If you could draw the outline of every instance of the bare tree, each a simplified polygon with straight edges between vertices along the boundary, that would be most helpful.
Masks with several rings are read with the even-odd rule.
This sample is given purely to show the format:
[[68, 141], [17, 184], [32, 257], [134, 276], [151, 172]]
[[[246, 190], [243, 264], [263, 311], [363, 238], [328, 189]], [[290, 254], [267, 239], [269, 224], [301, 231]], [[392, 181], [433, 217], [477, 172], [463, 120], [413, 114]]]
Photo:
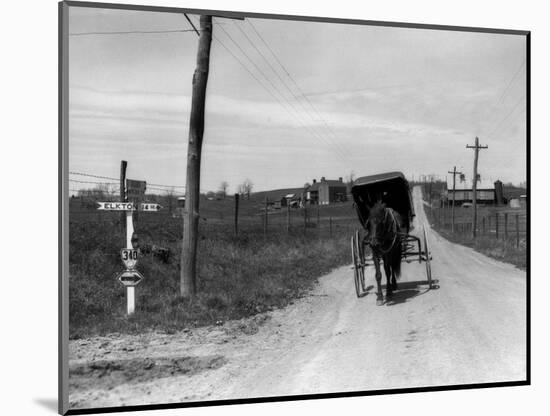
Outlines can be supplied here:
[[354, 171], [351, 171], [345, 178], [347, 190], [349, 192], [351, 192], [351, 187], [353, 186], [355, 179], [355, 175]]
[[250, 199], [250, 194], [253, 188], [253, 184], [251, 180], [247, 178], [243, 183], [238, 186], [238, 193], [244, 196], [245, 194], [247, 197], [247, 199]]
[[222, 181], [220, 185], [220, 190], [222, 194], [224, 199], [226, 198], [227, 188], [228, 190], [229, 185], [227, 181]]

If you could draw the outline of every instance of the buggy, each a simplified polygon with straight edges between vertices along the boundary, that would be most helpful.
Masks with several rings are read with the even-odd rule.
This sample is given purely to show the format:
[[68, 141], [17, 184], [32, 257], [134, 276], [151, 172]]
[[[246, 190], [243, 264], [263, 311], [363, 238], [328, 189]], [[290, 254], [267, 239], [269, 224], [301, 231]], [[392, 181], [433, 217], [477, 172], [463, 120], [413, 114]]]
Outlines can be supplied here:
[[425, 226], [422, 231], [422, 239], [410, 234], [413, 219], [415, 215], [409, 184], [401, 172], [391, 172], [358, 178], [353, 184], [351, 191], [358, 218], [364, 230], [356, 230], [351, 239], [351, 246], [355, 286], [357, 296], [361, 297], [367, 294], [365, 274], [374, 269], [373, 248], [368, 236], [368, 223], [370, 207], [377, 201], [383, 202], [385, 206], [392, 209], [399, 214], [401, 221], [401, 226], [398, 234], [401, 245], [401, 260], [409, 263], [416, 261], [425, 263], [427, 283], [432, 289], [431, 263], [431, 254], [429, 250], [427, 234]]

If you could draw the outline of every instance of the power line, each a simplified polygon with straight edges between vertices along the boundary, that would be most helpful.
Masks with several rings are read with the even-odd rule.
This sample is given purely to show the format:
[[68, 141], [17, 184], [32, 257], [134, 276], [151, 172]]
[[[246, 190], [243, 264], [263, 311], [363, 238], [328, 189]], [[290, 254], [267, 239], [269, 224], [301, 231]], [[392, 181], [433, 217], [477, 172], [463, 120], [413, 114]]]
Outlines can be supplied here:
[[199, 32], [191, 20], [185, 12], [184, 15], [186, 19], [192, 27], [195, 32], [196, 32], [197, 36], [200, 36], [200, 34]]
[[83, 181], [79, 180], [69, 179], [69, 182], [78, 183], [91, 184], [104, 185], [108, 185], [112, 186], [114, 185], [119, 186], [119, 184], [117, 183], [100, 182], [88, 181]]
[[[280, 98], [276, 96], [261, 82], [254, 76], [256, 80], [272, 97], [276, 99], [283, 108], [290, 114], [297, 119], [300, 124], [307, 129], [315, 136], [319, 139], [330, 145], [326, 139], [302, 121], [297, 115], [297, 109], [292, 103], [288, 101], [287, 97], [283, 94], [280, 91], [243, 49], [223, 27], [219, 27], [226, 35], [229, 39], [241, 52], [256, 69], [269, 83], [272, 87], [287, 103], [295, 112], [290, 111], [281, 100]], [[347, 163], [346, 158], [343, 154], [337, 152], [338, 155], [344, 163]], [[242, 66], [246, 68], [249, 73], [252, 72], [238, 59], [237, 59]], [[227, 51], [229, 49], [217, 38], [213, 36], [215, 40], [220, 41]], [[235, 57], [233, 53], [230, 54]]]
[[[255, 44], [241, 27], [235, 21], [234, 23], [237, 27], [266, 63], [293, 97], [300, 105], [305, 113], [315, 122], [322, 121], [330, 133], [334, 134], [328, 127], [327, 123], [325, 121], [312, 105], [309, 101], [310, 106], [317, 114], [317, 120], [300, 100], [298, 95], [291, 89], [271, 64], [267, 58]], [[325, 138], [324, 133], [319, 133], [317, 134], [322, 135], [330, 145], [336, 147], [346, 162], [348, 158], [347, 151], [345, 151], [338, 143], [334, 143], [327, 135]], [[263, 42], [279, 64], [283, 70], [294, 83], [296, 87], [301, 90], [290, 74], [275, 55], [272, 49], [268, 46], [266, 41], [262, 38], [261, 39]], [[321, 132], [322, 132], [322, 129], [318, 127]], [[255, 32], [259, 35], [256, 29]], [[337, 141], [339, 139], [335, 136]]]
[[[274, 98], [278, 101], [281, 105], [289, 114], [293, 115], [293, 113], [288, 110], [280, 100], [280, 99], [273, 94], [273, 92], [268, 89], [260, 80], [242, 61], [228, 46], [226, 46], [224, 42], [212, 33], [212, 39], [222, 46], [249, 74], [252, 78]], [[187, 19], [192, 27], [195, 28], [195, 26], [190, 18], [185, 14], [186, 19]], [[319, 164], [315, 159], [314, 163]], [[217, 25], [220, 26], [220, 24], [216, 22]], [[250, 60], [246, 54], [244, 55]]]
[[99, 35], [116, 35], [139, 34], [153, 34], [176, 33], [193, 32], [197, 30], [181, 29], [177, 29], [173, 30], [167, 30], [145, 31], [141, 30], [129, 31], [105, 31], [87, 32], [69, 33], [69, 36], [76, 36]]
[[523, 67], [526, 63], [526, 59], [524, 59], [522, 63], [513, 76], [509, 82], [507, 86], [503, 92], [499, 99], [498, 103], [499, 105], [503, 98], [506, 94], [517, 76], [520, 72]]
[[[278, 78], [283, 85], [300, 105], [304, 111], [314, 122], [323, 121], [328, 130], [332, 133], [323, 118], [317, 113], [318, 118], [313, 117], [302, 101], [300, 101], [299, 97], [288, 85], [285, 81], [279, 74], [271, 64], [267, 58], [255, 44], [246, 33], [242, 27], [235, 22], [234, 23], [237, 27], [249, 42], [268, 65], [272, 71]], [[279, 64], [282, 68], [285, 73], [291, 78], [298, 89], [300, 89], [289, 73], [286, 69], [282, 64], [279, 59], [277, 59], [272, 50], [267, 44], [263, 38], [261, 38], [263, 42], [268, 48], [271, 53], [276, 59]], [[336, 143], [334, 143], [327, 137], [328, 141], [333, 143], [334, 146], [338, 148], [343, 156], [347, 159], [347, 155], [343, 148]], [[315, 108], [310, 103], [310, 107], [316, 112]], [[257, 34], [260, 34], [253, 27]]]
[[149, 185], [161, 187], [172, 188], [184, 188], [187, 186], [183, 185], [167, 185], [161, 184], [147, 183], [148, 188], [149, 186]]
[[[258, 78], [241, 60], [238, 56], [234, 54], [234, 52], [230, 49], [219, 39], [213, 34], [212, 35], [213, 39], [221, 45], [240, 65], [257, 81], [259, 85], [267, 91], [272, 97], [276, 99], [279, 104], [290, 114], [293, 115], [293, 113], [285, 107], [278, 97], [275, 96]], [[318, 164], [317, 160], [315, 160], [314, 163]]]
[[[315, 113], [317, 116], [323, 123], [325, 127], [333, 136], [337, 140], [339, 140], [337, 136], [325, 120], [314, 106], [310, 99], [307, 96], [291, 74], [280, 60], [264, 38], [256, 28], [250, 20], [248, 20], [249, 25], [250, 25], [258, 37], [269, 51], [283, 71], [292, 82], [301, 95], [306, 101], [310, 107]], [[343, 147], [347, 153], [349, 150]], [[295, 96], [296, 100], [300, 102]]]
[[[117, 180], [116, 178], [97, 175], [87, 173], [70, 171], [69, 174], [74, 175], [99, 179]], [[163, 184], [147, 183], [147, 186], [173, 188], [185, 188], [185, 185], [169, 185]], [[87, 183], [106, 184], [105, 182], [87, 182], [68, 179], [73, 182]], [[119, 182], [111, 184], [119, 185]]]
[[522, 96], [515, 104], [512, 108], [506, 115], [495, 127], [491, 132], [491, 133], [487, 135], [488, 138], [492, 138], [494, 134], [498, 131], [503, 124], [514, 112], [520, 103], [524, 100], [525, 100], [526, 96]]
[[90, 177], [101, 179], [118, 180], [117, 178], [103, 176], [85, 173], [80, 172], [70, 171], [69, 174], [81, 176]]
[[[524, 59], [509, 81], [507, 85], [500, 96], [499, 100], [497, 102], [496, 107], [499, 107], [503, 102], [503, 98], [505, 97], [509, 90], [515, 79], [518, 75], [525, 64], [526, 63], [526, 59]], [[489, 124], [490, 125], [497, 120], [497, 113], [493, 111], [493, 115]], [[492, 131], [490, 135], [492, 135], [497, 130], [496, 126], [493, 131]]]

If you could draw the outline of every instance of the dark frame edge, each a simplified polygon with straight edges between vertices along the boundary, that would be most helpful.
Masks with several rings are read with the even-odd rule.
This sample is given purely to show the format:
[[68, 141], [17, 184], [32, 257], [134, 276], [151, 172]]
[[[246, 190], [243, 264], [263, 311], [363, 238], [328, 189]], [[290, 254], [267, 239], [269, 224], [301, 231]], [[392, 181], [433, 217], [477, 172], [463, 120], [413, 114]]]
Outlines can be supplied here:
[[[58, 44], [58, 122], [59, 126], [58, 151], [58, 222], [58, 264], [59, 270], [58, 293], [59, 320], [58, 335], [59, 339], [58, 354], [58, 413], [64, 415], [88, 414], [186, 408], [261, 403], [354, 397], [364, 397], [374, 395], [421, 393], [485, 388], [527, 386], [531, 385], [531, 253], [530, 249], [531, 237], [531, 186], [530, 163], [531, 137], [531, 31], [473, 27], [363, 20], [312, 16], [286, 15], [171, 7], [77, 1], [67, 0], [58, 2], [59, 31]], [[68, 390], [68, 338], [69, 334], [68, 295], [68, 201], [68, 46], [68, 7], [79, 7], [172, 13], [209, 14], [218, 16], [255, 18], [333, 23], [438, 30], [459, 31], [526, 36], [526, 130], [527, 170], [526, 174], [527, 186], [527, 247], [526, 322], [527, 339], [526, 380], [476, 384], [423, 387], [306, 395], [263, 397], [256, 398], [174, 403], [82, 409], [69, 409]]]
[[522, 381], [516, 381], [474, 384], [442, 386], [376, 390], [370, 391], [361, 391], [334, 393], [317, 394], [286, 396], [278, 396], [243, 399], [217, 400], [213, 401], [193, 402], [182, 402], [148, 405], [124, 406], [97, 408], [75, 409], [70, 410], [65, 414], [72, 415], [138, 411], [175, 409], [199, 407], [208, 407], [230, 405], [236, 405], [260, 403], [282, 402], [325, 399], [360, 397], [365, 397], [375, 395], [386, 395], [412, 393], [421, 393], [489, 388], [527, 386], [531, 384], [527, 379]]
[[58, 353], [58, 413], [64, 415], [69, 410], [68, 381], [69, 376], [68, 363], [68, 342], [69, 332], [68, 299], [69, 295], [68, 284], [68, 219], [68, 105], [68, 27], [69, 23], [68, 4], [62, 1], [58, 3], [58, 225]]
[[403, 28], [409, 28], [452, 31], [465, 31], [483, 33], [518, 35], [526, 35], [531, 32], [525, 30], [517, 30], [494, 28], [471, 27], [463, 26], [441, 25], [425, 23], [412, 23], [355, 19], [345, 18], [333, 18], [329, 17], [276, 14], [245, 12], [204, 9], [181, 8], [179, 7], [157, 6], [152, 6], [132, 4], [123, 4], [79, 1], [67, 0], [63, 2], [69, 6], [78, 7], [99, 8], [120, 10], [143, 11], [171, 13], [175, 13], [204, 14], [234, 18], [252, 18], [286, 20], [332, 23], [347, 24], [354, 24]]
[[531, 168], [530, 164], [531, 150], [531, 31], [526, 33], [526, 125], [526, 153], [527, 159], [526, 163], [527, 199], [527, 214], [526, 218], [527, 240], [527, 259], [526, 282], [526, 328], [527, 332], [526, 336], [527, 344], [526, 348], [527, 352], [526, 357], [526, 378], [529, 384], [531, 384], [531, 248]]

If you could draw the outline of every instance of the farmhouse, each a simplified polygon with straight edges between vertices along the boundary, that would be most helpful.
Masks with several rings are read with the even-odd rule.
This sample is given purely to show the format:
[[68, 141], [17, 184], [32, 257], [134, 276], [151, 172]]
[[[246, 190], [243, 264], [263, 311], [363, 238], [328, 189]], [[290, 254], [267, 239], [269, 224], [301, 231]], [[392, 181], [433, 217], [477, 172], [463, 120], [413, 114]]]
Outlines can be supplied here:
[[342, 202], [346, 201], [347, 187], [341, 177], [337, 180], [327, 180], [323, 176], [319, 182], [313, 179], [313, 184], [306, 189], [306, 201], [311, 204], [316, 204], [325, 205], [336, 202]]
[[[494, 183], [487, 181], [483, 181], [479, 179], [476, 188], [476, 202], [483, 204], [495, 204], [497, 201], [497, 194], [494, 189], [502, 189], [502, 184], [499, 180]], [[454, 199], [456, 205], [460, 205], [473, 202], [473, 196], [472, 181], [463, 177], [459, 181], [457, 177], [455, 186]], [[447, 190], [446, 192], [448, 201], [452, 204], [453, 198], [453, 181], [452, 176], [447, 178]]]
[[301, 196], [295, 193], [289, 193], [291, 194], [287, 194], [281, 198], [280, 202], [282, 207], [290, 206], [292, 207], [296, 207], [300, 206], [301, 198], [302, 200]]

